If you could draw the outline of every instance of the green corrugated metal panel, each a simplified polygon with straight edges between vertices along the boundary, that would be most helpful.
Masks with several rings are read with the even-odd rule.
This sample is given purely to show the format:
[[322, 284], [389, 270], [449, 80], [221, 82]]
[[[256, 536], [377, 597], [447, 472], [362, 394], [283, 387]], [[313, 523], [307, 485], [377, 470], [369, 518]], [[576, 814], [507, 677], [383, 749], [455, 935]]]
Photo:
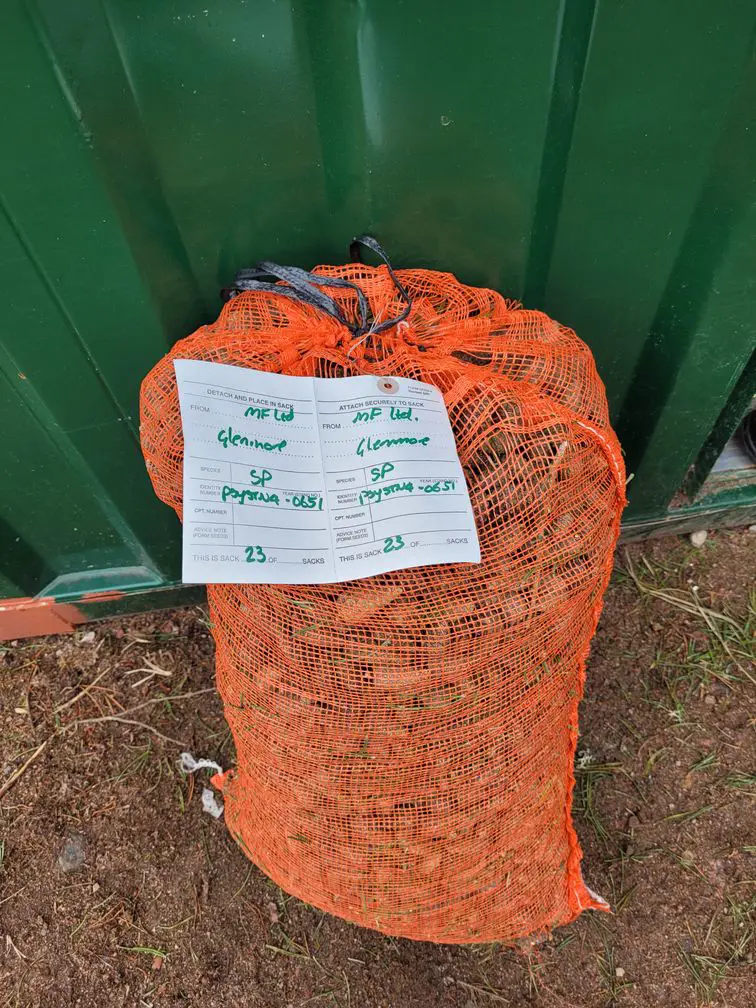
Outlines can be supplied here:
[[0, 306], [4, 490], [0, 511], [4, 595], [76, 598], [88, 591], [169, 586], [178, 579], [178, 526], [150, 491], [137, 444], [138, 381], [170, 343], [218, 313], [217, 289], [239, 268], [263, 256], [304, 265], [343, 259], [352, 233], [377, 232], [400, 266], [435, 266], [543, 308], [575, 329], [594, 349], [632, 472], [630, 521], [660, 523], [692, 464], [737, 420], [731, 403], [747, 394], [742, 376], [754, 347], [756, 196], [756, 9], [751, 0], [667, 0], [515, 0], [454, 3], [449, 0], [71, 0], [13, 0], [5, 5], [0, 65], [5, 115], [0, 177], [5, 295]]

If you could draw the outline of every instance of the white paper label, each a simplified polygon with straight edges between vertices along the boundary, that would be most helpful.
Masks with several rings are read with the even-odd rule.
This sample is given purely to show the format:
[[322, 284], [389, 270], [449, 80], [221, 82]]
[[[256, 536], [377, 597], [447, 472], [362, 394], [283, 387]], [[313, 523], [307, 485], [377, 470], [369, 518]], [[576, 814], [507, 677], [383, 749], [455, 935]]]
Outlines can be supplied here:
[[438, 388], [411, 379], [368, 376], [328, 379], [287, 376], [203, 361], [177, 360], [175, 364], [184, 437], [183, 580], [188, 583], [247, 583], [310, 584], [347, 581], [389, 571], [430, 564], [480, 562], [480, 551], [469, 495], [443, 399]]

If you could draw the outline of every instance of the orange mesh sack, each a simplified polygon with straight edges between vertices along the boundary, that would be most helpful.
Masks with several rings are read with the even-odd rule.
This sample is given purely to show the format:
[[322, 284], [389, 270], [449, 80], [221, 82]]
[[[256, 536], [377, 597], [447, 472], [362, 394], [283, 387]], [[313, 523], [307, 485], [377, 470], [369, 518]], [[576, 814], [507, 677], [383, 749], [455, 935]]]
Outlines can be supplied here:
[[[293, 375], [337, 377], [368, 373], [409, 377], [436, 385], [443, 394], [468, 483], [483, 562], [413, 568], [333, 586], [207, 585], [217, 654], [217, 684], [236, 745], [236, 768], [221, 777], [228, 827], [247, 855], [283, 889], [324, 910], [388, 934], [444, 942], [506, 941], [572, 921], [584, 908], [608, 908], [581, 880], [579, 845], [572, 824], [573, 763], [586, 657], [607, 586], [625, 496], [623, 464], [591, 353], [573, 332], [540, 312], [527, 310], [492, 291], [463, 285], [448, 273], [353, 264], [315, 269], [319, 284], [347, 280], [364, 291], [373, 331], [361, 340], [338, 317], [295, 299], [289, 285], [253, 282], [226, 303], [217, 321], [178, 342], [145, 378], [141, 392], [141, 439], [156, 494], [181, 516], [183, 440], [173, 360], [186, 357]], [[344, 319], [354, 322], [361, 308], [354, 288], [324, 286]], [[411, 309], [400, 325], [378, 325], [407, 311], [400, 290], [411, 298]]]

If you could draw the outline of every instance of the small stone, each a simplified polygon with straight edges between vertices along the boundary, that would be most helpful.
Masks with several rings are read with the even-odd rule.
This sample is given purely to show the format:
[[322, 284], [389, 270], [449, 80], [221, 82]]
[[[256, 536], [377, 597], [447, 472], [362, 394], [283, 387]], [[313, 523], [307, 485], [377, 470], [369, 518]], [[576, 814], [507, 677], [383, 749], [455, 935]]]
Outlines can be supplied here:
[[705, 530], [698, 530], [690, 534], [690, 543], [696, 548], [702, 547], [708, 537], [708, 532]]
[[84, 839], [81, 834], [75, 833], [65, 838], [61, 851], [58, 858], [58, 865], [61, 870], [65, 872], [70, 872], [78, 870], [84, 865], [86, 855]]
[[266, 909], [270, 920], [272, 924], [277, 924], [279, 921], [279, 913], [278, 909], [276, 905], [273, 901], [266, 902]]
[[163, 956], [155, 955], [152, 960], [152, 970], [157, 971], [161, 969], [163, 965]]
[[708, 693], [704, 698], [704, 703], [709, 706], [714, 706], [716, 703], [716, 697]]
[[756, 524], [755, 524], [748, 526], [748, 532], [752, 533], [756, 533]]
[[79, 643], [85, 644], [89, 644], [94, 642], [95, 638], [95, 631], [89, 631], [82, 634], [79, 639]]
[[623, 978], [625, 975], [625, 971], [622, 967], [619, 967], [615, 968], [615, 977], [619, 978]]

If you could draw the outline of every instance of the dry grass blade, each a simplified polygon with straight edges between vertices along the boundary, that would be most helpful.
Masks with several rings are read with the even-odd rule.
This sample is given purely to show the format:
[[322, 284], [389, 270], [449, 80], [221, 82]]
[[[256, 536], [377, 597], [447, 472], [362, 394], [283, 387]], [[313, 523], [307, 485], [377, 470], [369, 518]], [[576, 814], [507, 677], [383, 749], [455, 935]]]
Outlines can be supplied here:
[[10, 950], [20, 959], [25, 960], [29, 958], [17, 948], [10, 935], [6, 934], [5, 936], [6, 952], [6, 958]]
[[[148, 731], [165, 741], [186, 749], [188, 744], [164, 734], [153, 726], [138, 720], [131, 719], [126, 716], [154, 705], [188, 699], [213, 692], [214, 688], [206, 688], [181, 694], [160, 696], [143, 702], [118, 714], [104, 715], [92, 718], [77, 719], [55, 730], [0, 787], [0, 799], [15, 784], [55, 738], [80, 726], [108, 722], [116, 722], [135, 726]], [[55, 711], [61, 710], [77, 700], [97, 683], [99, 676], [73, 698]]]
[[708, 1005], [712, 1003], [722, 982], [729, 978], [745, 975], [751, 968], [751, 953], [756, 933], [756, 897], [744, 902], [738, 902], [728, 899], [728, 906], [724, 913], [715, 913], [698, 948], [694, 946], [695, 936], [690, 932], [691, 942], [679, 947], [679, 954], [682, 962], [690, 974], [699, 1004]]
[[106, 669], [101, 672], [89, 683], [71, 698], [67, 701], [61, 704], [53, 710], [53, 715], [56, 715], [74, 704], [87, 695], [90, 690], [106, 675], [109, 669]]
[[509, 999], [505, 998], [501, 993], [487, 986], [456, 980], [456, 985], [464, 989], [469, 991], [474, 995], [481, 995], [496, 1002], [508, 1005], [512, 1003]]
[[173, 673], [160, 667], [148, 657], [145, 660], [145, 665], [125, 672], [124, 675], [129, 676], [140, 673], [146, 673], [142, 678], [130, 684], [131, 688], [135, 688], [148, 682], [157, 676], [169, 678], [173, 675]]
[[132, 719], [128, 719], [117, 715], [112, 715], [96, 719], [101, 722], [106, 721], [116, 722], [139, 727], [150, 732], [164, 741], [168, 742], [177, 746], [184, 750], [189, 748], [187, 743], [173, 738], [164, 734], [154, 727], [147, 723]]
[[742, 629], [735, 621], [721, 614], [702, 606], [695, 590], [693, 596], [697, 611], [730, 659], [743, 675], [756, 685], [756, 679], [738, 659], [714, 621], [713, 617], [717, 617], [731, 624], [740, 635]]
[[9, 901], [13, 899], [27, 888], [26, 884], [13, 893], [7, 896], [0, 900], [0, 906]]
[[626, 571], [631, 578], [640, 594], [658, 598], [694, 615], [700, 615], [704, 613], [710, 617], [732, 625], [736, 629], [740, 629], [736, 621], [730, 616], [702, 606], [698, 600], [694, 600], [680, 589], [662, 589], [649, 585], [640, 579], [632, 562], [629, 552], [625, 550]]
[[141, 728], [150, 732], [168, 743], [187, 749], [187, 743], [166, 735], [153, 726], [144, 722], [132, 719], [126, 716], [155, 705], [189, 699], [215, 691], [212, 687], [175, 695], [162, 695], [148, 700], [116, 714], [98, 716], [93, 718], [79, 719], [65, 726], [63, 730], [68, 731], [80, 726], [109, 722], [123, 723]]
[[171, 703], [180, 700], [190, 699], [197, 696], [215, 692], [214, 688], [210, 687], [181, 694], [171, 695], [170, 694], [150, 699], [123, 711], [116, 715], [105, 715], [92, 718], [80, 719], [66, 726], [67, 729], [79, 725], [85, 725], [116, 720], [124, 720], [125, 716], [132, 714], [151, 706], [162, 703]]
[[0, 788], [0, 799], [4, 796], [10, 788], [14, 785], [41, 754], [52, 740], [54, 734], [38, 746], [38, 747], [19, 769], [15, 771], [7, 781]]
[[[640, 594], [660, 600], [682, 611], [701, 619], [741, 674], [747, 678], [752, 684], [756, 685], [756, 676], [740, 661], [722, 632], [718, 624], [723, 624], [733, 629], [739, 636], [743, 636], [744, 630], [735, 619], [726, 614], [703, 605], [698, 597], [696, 589], [689, 594], [679, 589], [667, 589], [657, 588], [646, 583], [638, 576], [629, 553], [625, 549], [625, 569]], [[715, 678], [722, 679], [716, 673], [711, 672]]]

